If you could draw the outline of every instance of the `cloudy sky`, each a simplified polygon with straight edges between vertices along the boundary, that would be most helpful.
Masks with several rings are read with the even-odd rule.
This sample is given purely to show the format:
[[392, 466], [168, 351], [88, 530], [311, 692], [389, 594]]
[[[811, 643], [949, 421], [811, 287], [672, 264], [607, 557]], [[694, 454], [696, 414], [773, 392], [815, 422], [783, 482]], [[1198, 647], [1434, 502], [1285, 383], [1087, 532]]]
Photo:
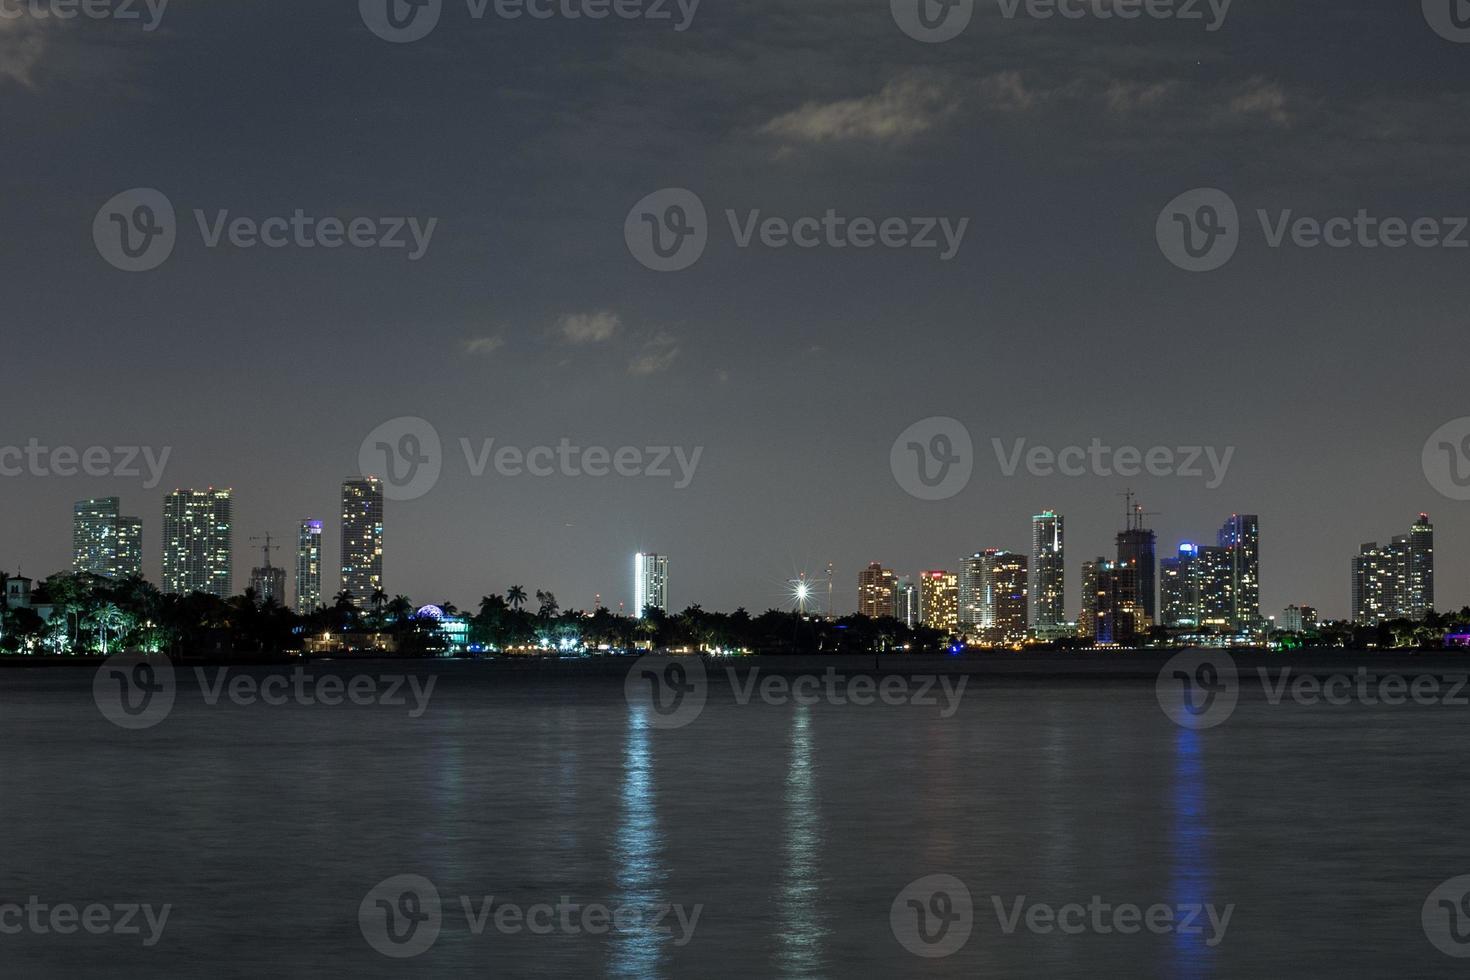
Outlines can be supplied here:
[[[236, 587], [253, 561], [246, 538], [269, 531], [288, 543], [299, 518], [324, 517], [334, 563], [338, 483], [357, 472], [364, 437], [400, 416], [427, 419], [443, 443], [440, 478], [425, 495], [388, 504], [387, 590], [466, 604], [515, 584], [553, 590], [567, 607], [631, 600], [631, 554], [640, 547], [670, 554], [673, 605], [764, 608], [781, 602], [788, 578], [836, 563], [838, 612], [853, 608], [858, 568], [875, 559], [910, 575], [985, 547], [1029, 549], [1029, 515], [1049, 506], [1067, 515], [1071, 613], [1082, 559], [1110, 552], [1128, 486], [1140, 493], [1165, 552], [1182, 539], [1207, 539], [1231, 511], [1261, 514], [1264, 612], [1306, 602], [1333, 616], [1348, 613], [1348, 562], [1360, 542], [1403, 533], [1421, 509], [1438, 525], [1440, 607], [1470, 603], [1470, 504], [1441, 494], [1420, 461], [1431, 432], [1470, 413], [1464, 378], [1470, 249], [1272, 246], [1255, 213], [1442, 220], [1470, 214], [1470, 46], [1437, 34], [1417, 3], [1236, 0], [1224, 18], [1040, 18], [984, 0], [954, 39], [925, 44], [905, 34], [886, 0], [708, 0], [668, 19], [506, 18], [446, 0], [434, 30], [411, 44], [378, 37], [353, 3], [171, 1], [154, 31], [142, 20], [0, 16], [0, 275], [5, 407], [0, 446], [170, 447], [163, 486], [130, 475], [1, 477], [0, 568], [44, 576], [68, 563], [71, 501], [107, 493], [144, 518], [148, 573], [158, 575], [162, 493], [175, 486], [231, 485], [237, 494]], [[1094, 438], [1109, 446], [1234, 448], [1225, 477], [1006, 474], [993, 446], [1086, 447]], [[674, 476], [475, 475], [460, 440], [478, 450], [493, 446], [676, 447], [702, 455], [687, 488]], [[969, 224], [952, 258], [939, 249], [740, 246], [738, 230], [753, 221], [826, 216]], [[436, 223], [420, 258], [409, 248], [209, 245], [212, 227], [295, 215]], [[1175, 267], [1155, 237], [1164, 205], [1193, 188], [1220, 188], [1240, 208], [1239, 249], [1222, 268], [1197, 274]], [[931, 416], [958, 419], [974, 441], [973, 477], [948, 500], [918, 500], [891, 471], [890, 449], [903, 430]], [[624, 238], [634, 203], [667, 187], [689, 189], [707, 210], [707, 248], [682, 272], [649, 270]], [[104, 203], [133, 188], [156, 188], [177, 211], [174, 251], [147, 273], [114, 268], [92, 234]]]

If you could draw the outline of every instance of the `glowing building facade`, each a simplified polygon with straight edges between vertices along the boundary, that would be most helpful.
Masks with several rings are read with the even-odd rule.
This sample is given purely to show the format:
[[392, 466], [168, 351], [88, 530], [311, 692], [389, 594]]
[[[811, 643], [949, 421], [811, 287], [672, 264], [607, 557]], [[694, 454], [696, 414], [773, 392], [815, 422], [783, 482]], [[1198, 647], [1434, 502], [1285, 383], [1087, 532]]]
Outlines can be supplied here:
[[635, 555], [634, 568], [634, 612], [639, 619], [644, 618], [649, 609], [656, 609], [666, 614], [669, 610], [668, 597], [668, 559], [666, 555], [639, 553]]
[[86, 499], [75, 503], [73, 515], [73, 571], [116, 579], [142, 574], [141, 522], [138, 518], [120, 516], [120, 500], [116, 497]]
[[355, 605], [361, 608], [370, 603], [374, 594], [383, 589], [384, 519], [382, 486], [378, 478], [369, 478], [345, 481], [342, 486], [341, 505], [341, 588], [350, 594]]
[[177, 490], [165, 496], [163, 520], [163, 588], [165, 592], [184, 594], [200, 592], [227, 599], [232, 593], [232, 535], [232, 490], [210, 488], [206, 490]]
[[313, 612], [322, 602], [322, 542], [323, 522], [319, 520], [303, 520], [299, 529], [296, 568], [296, 611], [303, 615]]

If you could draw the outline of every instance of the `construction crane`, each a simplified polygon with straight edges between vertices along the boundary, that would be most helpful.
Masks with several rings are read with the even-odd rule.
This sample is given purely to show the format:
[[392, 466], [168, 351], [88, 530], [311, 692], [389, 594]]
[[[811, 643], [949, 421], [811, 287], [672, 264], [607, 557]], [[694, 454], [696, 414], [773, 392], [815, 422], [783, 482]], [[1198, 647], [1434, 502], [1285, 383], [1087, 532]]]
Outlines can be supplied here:
[[1145, 518], [1155, 516], [1160, 516], [1159, 512], [1147, 512], [1143, 510], [1143, 506], [1136, 502], [1136, 494], [1131, 488], [1118, 495], [1125, 498], [1126, 504], [1125, 520], [1126, 530], [1132, 531], [1146, 529], [1147, 525]]
[[272, 544], [273, 538], [271, 534], [267, 533], [262, 536], [253, 536], [248, 540], [252, 543], [257, 542], [264, 542], [262, 546], [263, 558], [263, 568], [272, 568], [271, 559], [271, 552], [275, 550], [279, 550], [280, 546], [276, 546]]

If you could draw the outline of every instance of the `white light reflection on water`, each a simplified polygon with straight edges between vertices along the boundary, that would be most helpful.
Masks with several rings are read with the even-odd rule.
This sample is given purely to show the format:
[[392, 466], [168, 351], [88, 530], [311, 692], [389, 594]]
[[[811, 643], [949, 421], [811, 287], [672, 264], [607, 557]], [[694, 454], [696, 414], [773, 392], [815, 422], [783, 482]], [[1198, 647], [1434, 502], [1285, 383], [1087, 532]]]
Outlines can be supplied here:
[[[664, 904], [661, 887], [667, 875], [662, 863], [653, 759], [650, 742], [651, 725], [647, 719], [647, 707], [629, 706], [614, 860], [619, 906], [648, 911]], [[643, 978], [666, 975], [666, 958], [662, 946], [670, 938], [646, 931], [614, 931], [612, 935], [612, 961], [609, 968], [610, 976]]]
[[823, 834], [819, 803], [813, 768], [810, 707], [800, 706], [793, 711], [790, 753], [785, 783], [784, 869], [778, 902], [779, 916], [778, 946], [775, 959], [779, 975], [787, 978], [823, 975], [824, 942], [830, 931], [823, 924], [821, 909], [822, 889], [819, 852]]

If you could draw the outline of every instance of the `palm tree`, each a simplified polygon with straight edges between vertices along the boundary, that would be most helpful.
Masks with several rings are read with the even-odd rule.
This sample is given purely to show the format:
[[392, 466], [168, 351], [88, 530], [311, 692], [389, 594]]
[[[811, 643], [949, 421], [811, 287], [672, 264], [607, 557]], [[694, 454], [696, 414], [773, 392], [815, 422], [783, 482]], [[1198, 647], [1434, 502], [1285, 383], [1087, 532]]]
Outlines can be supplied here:
[[513, 609], [518, 611], [527, 602], [527, 594], [523, 587], [519, 585], [515, 585], [508, 590], [506, 598], [509, 604]]
[[412, 603], [408, 597], [400, 594], [394, 597], [387, 605], [386, 610], [390, 618], [399, 623], [405, 623], [414, 611]]
[[100, 634], [102, 648], [101, 653], [105, 656], [109, 654], [108, 637], [110, 631], [116, 630], [121, 634], [122, 628], [128, 623], [128, 618], [118, 606], [111, 602], [105, 602], [95, 609], [87, 618], [88, 625], [94, 626]]

